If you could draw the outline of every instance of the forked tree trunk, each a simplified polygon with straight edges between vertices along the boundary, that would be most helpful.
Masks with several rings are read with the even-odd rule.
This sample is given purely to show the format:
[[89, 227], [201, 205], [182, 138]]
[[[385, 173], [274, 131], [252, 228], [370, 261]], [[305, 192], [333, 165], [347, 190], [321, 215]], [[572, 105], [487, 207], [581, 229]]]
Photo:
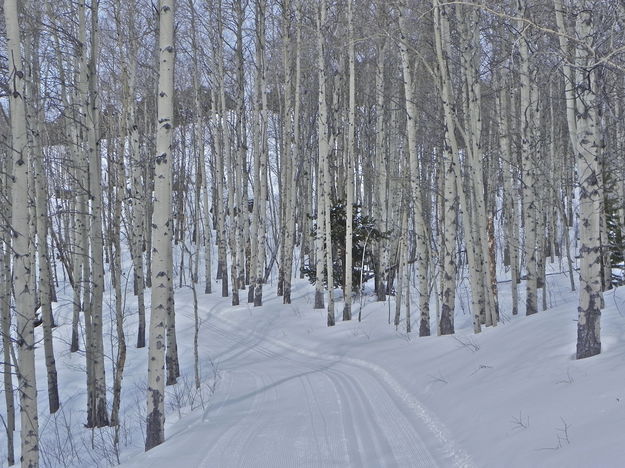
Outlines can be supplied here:
[[423, 211], [420, 183], [420, 164], [417, 147], [417, 129], [416, 125], [417, 111], [413, 87], [413, 72], [407, 46], [405, 18], [403, 8], [400, 8], [399, 24], [401, 33], [400, 50], [404, 87], [404, 95], [406, 110], [406, 128], [408, 143], [407, 153], [409, 158], [409, 165], [410, 196], [413, 204], [414, 220], [416, 235], [416, 249], [419, 291], [420, 324], [419, 329], [420, 336], [430, 336], [429, 294], [428, 275], [428, 250], [426, 230], [426, 222]]
[[[433, 0], [434, 12], [435, 38], [438, 67], [440, 73], [441, 87], [441, 95], [446, 129], [447, 141], [450, 147], [452, 162], [450, 168], [455, 174], [459, 208], [462, 212], [462, 219], [465, 236], [465, 243], [469, 264], [469, 275], [472, 293], [472, 311], [474, 332], [478, 334], [481, 330], [480, 315], [480, 298], [483, 291], [479, 286], [483, 280], [480, 276], [480, 268], [475, 257], [473, 233], [471, 226], [470, 209], [466, 192], [460, 176], [460, 156], [458, 144], [455, 137], [456, 121], [455, 99], [453, 95], [452, 82], [449, 65], [450, 34], [448, 13], [446, 7], [442, 5], [439, 0]], [[450, 310], [450, 318], [453, 316]]]

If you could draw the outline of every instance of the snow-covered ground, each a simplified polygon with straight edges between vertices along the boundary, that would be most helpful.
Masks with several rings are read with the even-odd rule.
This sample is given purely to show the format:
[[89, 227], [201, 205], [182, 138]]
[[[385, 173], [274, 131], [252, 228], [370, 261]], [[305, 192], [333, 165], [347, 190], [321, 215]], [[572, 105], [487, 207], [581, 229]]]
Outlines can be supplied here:
[[[126, 467], [461, 467], [625, 467], [625, 288], [608, 292], [602, 319], [603, 354], [581, 361], [574, 360], [578, 295], [569, 291], [565, 274], [548, 275], [549, 309], [531, 317], [509, 317], [509, 283], [500, 284], [503, 323], [474, 336], [468, 313], [464, 315], [460, 293], [457, 317], [458, 332], [455, 336], [419, 338], [388, 325], [389, 306], [394, 311], [394, 303], [376, 303], [371, 296], [365, 297], [362, 322], [339, 322], [332, 329], [325, 326], [325, 311], [312, 310], [314, 290], [305, 280], [296, 282], [293, 305], [283, 305], [271, 285], [266, 286], [264, 307], [230, 306], [229, 298], [199, 294], [201, 390], [193, 391], [193, 312], [190, 288], [176, 290], [178, 341], [183, 376], [176, 386], [168, 387], [166, 443], [143, 454], [143, 419], [147, 350], [134, 349], [134, 336], [129, 334], [129, 353], [124, 384], [120, 460]], [[84, 356], [67, 354], [68, 344], [60, 341], [69, 328], [65, 325], [56, 330], [62, 410], [56, 417], [43, 416], [47, 407], [43, 364], [38, 368], [43, 461], [52, 466], [107, 466], [117, 461], [111, 446], [112, 430], [90, 431], [81, 427], [85, 419]], [[69, 304], [60, 304], [59, 311], [70, 312]], [[128, 329], [134, 329], [133, 317], [129, 314]]]

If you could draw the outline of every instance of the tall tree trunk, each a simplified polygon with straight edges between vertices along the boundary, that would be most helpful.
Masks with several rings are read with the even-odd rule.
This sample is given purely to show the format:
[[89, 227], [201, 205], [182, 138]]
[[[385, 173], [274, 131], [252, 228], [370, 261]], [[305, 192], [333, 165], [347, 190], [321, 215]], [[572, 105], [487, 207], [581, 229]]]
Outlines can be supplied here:
[[32, 273], [33, 264], [32, 251], [29, 245], [29, 178], [30, 158], [27, 137], [24, 72], [22, 62], [19, 14], [16, 0], [4, 0], [4, 8], [9, 70], [9, 96], [12, 157], [13, 165], [12, 191], [11, 195], [12, 205], [11, 221], [13, 261], [13, 281], [17, 322], [18, 372], [18, 386], [20, 402], [21, 430], [21, 467], [36, 468], [39, 464], [37, 392], [35, 369], [35, 346], [34, 327], [35, 315], [33, 291], [29, 290], [29, 278]]
[[[520, 93], [521, 131], [521, 155], [523, 179], [523, 209], [525, 236], [525, 244], [524, 242], [527, 281], [526, 282], [526, 315], [531, 315], [537, 312], [537, 284], [538, 279], [537, 258], [537, 209], [535, 175], [535, 166], [536, 162], [533, 157], [532, 142], [534, 119], [534, 112], [535, 104], [532, 99], [536, 97], [534, 93], [532, 81], [536, 79], [534, 68], [530, 63], [529, 47], [525, 22], [518, 20], [519, 26], [523, 32], [519, 45], [520, 53], [520, 83], [521, 89]], [[518, 0], [519, 16], [527, 17], [525, 0]]]
[[354, 166], [355, 154], [355, 119], [356, 101], [355, 86], [356, 82], [355, 71], [354, 29], [353, 22], [353, 0], [348, 0], [348, 55], [349, 77], [349, 99], [347, 144], [346, 159], [347, 157], [346, 168], [345, 188], [346, 194], [346, 220], [345, 243], [345, 268], [344, 276], [345, 280], [343, 321], [351, 320], [352, 316], [352, 274], [353, 260], [352, 256], [353, 242], [353, 228], [354, 174], [355, 170]]
[[[57, 372], [54, 354], [52, 330], [53, 324], [50, 274], [48, 248], [48, 199], [47, 176], [44, 170], [45, 166], [43, 148], [41, 144], [41, 127], [44, 120], [40, 98], [40, 69], [38, 51], [40, 34], [35, 32], [32, 47], [30, 41], [26, 44], [25, 51], [27, 56], [30, 56], [32, 76], [27, 84], [30, 101], [30, 114], [34, 120], [30, 125], [34, 174], [35, 209], [36, 216], [34, 220], [37, 240], [37, 257], [39, 302], [41, 310], [43, 333], [44, 352], [46, 367], [49, 410], [50, 414], [56, 413], [60, 405], [57, 378]], [[38, 20], [41, 20], [39, 12], [35, 9]], [[33, 267], [33, 281], [35, 276]]]
[[407, 44], [405, 18], [405, 12], [402, 7], [400, 10], [399, 23], [401, 36], [400, 47], [404, 88], [404, 95], [406, 110], [406, 129], [408, 141], [407, 153], [409, 158], [410, 197], [413, 204], [414, 220], [416, 235], [416, 249], [419, 291], [420, 324], [419, 329], [420, 336], [430, 336], [430, 329], [429, 298], [427, 245], [426, 222], [424, 215], [420, 185], [420, 164], [417, 145], [417, 129], [416, 125], [417, 113], [416, 103], [413, 86], [412, 66], [408, 52]]
[[164, 374], [165, 338], [170, 295], [170, 286], [172, 279], [169, 275], [173, 267], [172, 258], [172, 220], [171, 179], [173, 132], [174, 52], [174, 0], [160, 0], [159, 7], [159, 64], [157, 141], [155, 164], [154, 199], [154, 213], [152, 219], [152, 236], [153, 240], [152, 265], [151, 315], [149, 337], [147, 411], [146, 441], [145, 446], [146, 451], [164, 442], [164, 390], [165, 378]]
[[592, 52], [594, 43], [593, 38], [594, 32], [593, 13], [592, 9], [584, 9], [577, 14], [575, 33], [578, 40], [575, 59], [576, 71], [576, 123], [577, 173], [579, 178], [580, 198], [579, 212], [580, 248], [580, 289], [578, 310], [579, 314], [577, 340], [577, 360], [601, 353], [600, 327], [601, 305], [601, 262], [600, 217], [601, 203], [599, 186], [600, 178], [600, 153], [597, 128], [599, 124], [597, 112], [597, 86], [596, 69], [590, 65], [596, 61]]
[[[14, 350], [11, 338], [11, 299], [12, 289], [11, 256], [11, 233], [9, 229], [4, 229], [2, 233], [2, 248], [0, 259], [0, 337], [2, 341], [2, 369], [6, 416], [5, 426], [7, 447], [7, 462], [10, 467], [15, 463], [14, 446], [15, 418], [15, 394], [13, 382], [13, 370], [11, 362], [14, 355]], [[12, 158], [5, 153], [0, 164], [1, 173], [0, 180], [2, 185], [1, 192], [6, 198], [6, 202], [0, 209], [2, 215], [6, 221], [10, 223], [12, 213], [11, 182], [13, 170], [12, 165]]]
[[[324, 270], [328, 263], [332, 266], [332, 260], [326, 261], [326, 256], [330, 247], [324, 246], [326, 239], [326, 225], [325, 221], [326, 215], [325, 192], [330, 189], [326, 186], [325, 167], [329, 151], [328, 134], [327, 109], [325, 52], [323, 35], [326, 27], [326, 0], [321, 0], [317, 21], [317, 42], [319, 91], [318, 96], [318, 154], [316, 215], [316, 260], [315, 309], [324, 309], [323, 293], [324, 283]], [[334, 315], [328, 314], [328, 326], [334, 325]], [[332, 272], [326, 271], [329, 276]]]
[[91, 210], [90, 231], [92, 266], [92, 279], [90, 320], [92, 329], [92, 340], [87, 345], [92, 347], [91, 357], [93, 368], [93, 396], [90, 402], [90, 412], [93, 418], [90, 426], [100, 427], [108, 425], [107, 393], [105, 376], [103, 336], [103, 313], [104, 274], [102, 210], [101, 160], [99, 138], [99, 104], [97, 86], [97, 62], [99, 50], [98, 12], [99, 0], [93, 0], [91, 7], [91, 56], [88, 71], [89, 93], [89, 102], [87, 116], [87, 141], [89, 153], [89, 189]]
[[471, 227], [470, 208], [465, 188], [460, 176], [460, 168], [459, 147], [455, 136], [456, 126], [456, 118], [455, 101], [452, 88], [452, 80], [449, 67], [449, 59], [450, 37], [448, 13], [446, 7], [442, 5], [439, 0], [433, 0], [434, 12], [435, 38], [438, 66], [441, 84], [441, 93], [446, 130], [447, 140], [451, 150], [452, 163], [450, 167], [455, 173], [459, 203], [459, 207], [462, 211], [462, 220], [465, 237], [465, 245], [469, 262], [469, 276], [471, 287], [473, 325], [475, 334], [481, 331], [480, 311], [482, 307], [480, 297], [484, 289], [479, 286], [483, 280], [481, 276], [481, 268], [475, 256], [473, 233]]

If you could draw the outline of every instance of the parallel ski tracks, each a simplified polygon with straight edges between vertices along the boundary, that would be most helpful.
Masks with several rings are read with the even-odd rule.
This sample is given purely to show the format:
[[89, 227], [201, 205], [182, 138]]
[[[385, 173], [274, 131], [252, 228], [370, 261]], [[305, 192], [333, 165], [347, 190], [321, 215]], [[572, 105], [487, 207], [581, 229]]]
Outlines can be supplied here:
[[[466, 454], [449, 453], [439, 447], [429, 448], [422, 434], [430, 441], [440, 439], [440, 434], [426, 434], [432, 429], [429, 424], [419, 424], [419, 418], [410, 417], [415, 408], [406, 403], [406, 397], [389, 385], [386, 379], [373, 369], [361, 366], [352, 359], [340, 356], [326, 356], [294, 348], [267, 337], [265, 332], [271, 329], [271, 322], [263, 321], [258, 329], [245, 331], [211, 313], [201, 326], [231, 344], [219, 356], [218, 360], [226, 371], [238, 374], [240, 366], [255, 375], [254, 387], [258, 390], [253, 397], [244, 418], [229, 428], [220, 436], [204, 459], [202, 466], [210, 466], [210, 459], [232, 460], [232, 467], [256, 466], [287, 467], [327, 466], [380, 467], [441, 467], [437, 460], [443, 460], [444, 466], [472, 467], [472, 463]], [[278, 443], [272, 442], [263, 434], [265, 422], [252, 423], [254, 415], [285, 396], [280, 394], [281, 385], [295, 379], [302, 389], [301, 404], [308, 414], [296, 432], [280, 434], [283, 439]], [[254, 368], [258, 358], [281, 366], [284, 374], [277, 378], [268, 374], [261, 377]], [[224, 458], [222, 447], [227, 447], [229, 458]]]

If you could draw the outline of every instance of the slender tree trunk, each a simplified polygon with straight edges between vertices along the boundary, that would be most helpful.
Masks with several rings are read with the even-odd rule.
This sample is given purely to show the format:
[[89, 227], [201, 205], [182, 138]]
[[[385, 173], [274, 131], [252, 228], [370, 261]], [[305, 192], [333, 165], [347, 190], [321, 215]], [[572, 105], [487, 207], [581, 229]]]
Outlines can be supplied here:
[[[385, 68], [384, 64], [388, 47], [385, 39], [382, 46], [378, 46], [377, 52], [376, 69], [376, 171], [377, 178], [376, 185], [377, 190], [376, 205], [376, 218], [378, 222], [378, 229], [384, 233], [388, 231], [388, 178], [387, 149], [385, 145], [385, 114], [384, 109], [385, 95], [384, 91], [385, 79]], [[386, 283], [389, 253], [389, 240], [384, 238], [379, 241], [378, 254], [379, 259], [377, 289], [377, 301], [386, 301]]]
[[[53, 325], [51, 298], [49, 258], [48, 253], [48, 194], [43, 149], [41, 145], [41, 122], [43, 122], [43, 114], [41, 110], [40, 93], [40, 74], [38, 53], [39, 41], [39, 34], [35, 33], [32, 47], [29, 40], [25, 48], [26, 55], [31, 57], [31, 65], [32, 75], [27, 85], [30, 97], [30, 114], [34, 120], [30, 125], [31, 133], [34, 174], [33, 180], [36, 204], [33, 211], [37, 214], [30, 222], [34, 222], [37, 240], [37, 255], [39, 303], [42, 317], [44, 352], [46, 367], [49, 410], [50, 414], [56, 413], [60, 405], [58, 389], [56, 364], [54, 355], [52, 329]], [[33, 268], [32, 280], [36, 279]], [[41, 16], [37, 13], [39, 21]]]
[[511, 163], [512, 157], [512, 153], [510, 143], [510, 132], [509, 115], [511, 115], [510, 108], [510, 92], [506, 89], [509, 84], [508, 80], [503, 80], [498, 98], [499, 120], [499, 143], [502, 156], [503, 177], [504, 187], [504, 208], [506, 227], [507, 249], [508, 250], [511, 278], [512, 315], [518, 315], [518, 239], [519, 233], [518, 226], [517, 205], [516, 200], [513, 167]]
[[93, 397], [91, 401], [92, 426], [99, 427], [108, 425], [107, 395], [105, 376], [103, 337], [103, 318], [102, 313], [104, 286], [103, 244], [102, 207], [101, 160], [99, 138], [99, 116], [97, 84], [97, 62], [99, 50], [98, 13], [99, 0], [93, 0], [91, 7], [91, 56], [88, 71], [89, 93], [89, 102], [87, 116], [87, 142], [89, 150], [89, 188], [91, 211], [90, 238], [91, 242], [92, 272], [91, 308], [90, 315], [92, 331], [92, 340], [88, 344], [92, 349], [91, 357], [93, 365]]
[[260, 96], [260, 108], [258, 128], [259, 132], [258, 136], [260, 153], [258, 162], [259, 166], [258, 197], [255, 201], [258, 205], [257, 258], [255, 276], [254, 307], [263, 306], [263, 286], [265, 274], [265, 257], [266, 251], [267, 225], [266, 221], [268, 188], [267, 187], [269, 153], [267, 140], [268, 128], [268, 98], [267, 100], [265, 43], [266, 29], [265, 23], [266, 15], [266, 0], [257, 0], [256, 6], [257, 10], [258, 32], [258, 47], [257, 56], [259, 60], [258, 69], [258, 76]]
[[[7, 448], [7, 462], [10, 467], [15, 463], [14, 446], [15, 418], [15, 395], [13, 381], [13, 370], [11, 362], [14, 351], [11, 336], [11, 299], [12, 287], [11, 264], [11, 235], [9, 229], [4, 229], [2, 235], [2, 250], [0, 258], [0, 338], [2, 338], [2, 372], [3, 376], [6, 417], [5, 425]], [[3, 159], [0, 163], [2, 188], [1, 192], [6, 196], [6, 203], [0, 209], [5, 221], [10, 222], [12, 213], [11, 182], [13, 170], [12, 165], [12, 158], [3, 153]]]
[[[318, 98], [318, 157], [317, 180], [316, 253], [316, 259], [315, 310], [324, 308], [323, 292], [324, 284], [324, 270], [328, 263], [332, 266], [332, 260], [326, 261], [326, 256], [331, 246], [324, 246], [326, 240], [326, 213], [325, 192], [330, 189], [326, 185], [325, 168], [329, 151], [327, 112], [325, 51], [323, 34], [326, 26], [326, 0], [321, 0], [317, 21], [317, 44], [319, 89]], [[328, 326], [334, 325], [334, 315], [328, 314]], [[329, 277], [332, 271], [326, 271]]]
[[346, 220], [345, 243], [345, 269], [344, 276], [345, 280], [343, 321], [351, 320], [352, 316], [352, 276], [353, 260], [352, 256], [353, 244], [353, 218], [354, 184], [353, 180], [355, 170], [354, 166], [355, 154], [355, 122], [356, 100], [355, 87], [356, 83], [355, 70], [355, 61], [353, 15], [353, 0], [348, 0], [348, 55], [349, 77], [349, 98], [347, 147], [346, 156], [347, 160], [346, 165], [346, 176], [345, 180], [346, 200]]

